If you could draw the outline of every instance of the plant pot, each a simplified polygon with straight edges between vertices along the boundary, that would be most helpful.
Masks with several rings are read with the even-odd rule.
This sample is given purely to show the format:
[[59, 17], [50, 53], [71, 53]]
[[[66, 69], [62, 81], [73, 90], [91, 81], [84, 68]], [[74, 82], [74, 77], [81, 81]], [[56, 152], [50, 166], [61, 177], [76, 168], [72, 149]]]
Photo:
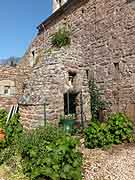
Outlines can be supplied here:
[[67, 132], [72, 132], [72, 131], [74, 127], [75, 121], [73, 120], [64, 120], [63, 124], [64, 126], [64, 131]]
[[5, 139], [6, 135], [3, 129], [1, 127], [0, 130], [0, 141], [6, 140]]

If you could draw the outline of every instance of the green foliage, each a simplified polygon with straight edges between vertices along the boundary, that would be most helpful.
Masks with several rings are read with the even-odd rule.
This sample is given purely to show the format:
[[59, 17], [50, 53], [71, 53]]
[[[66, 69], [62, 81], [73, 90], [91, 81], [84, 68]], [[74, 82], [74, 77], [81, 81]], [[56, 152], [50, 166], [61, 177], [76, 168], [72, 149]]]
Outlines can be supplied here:
[[60, 48], [67, 45], [70, 45], [71, 40], [70, 35], [69, 29], [68, 31], [66, 27], [62, 27], [64, 28], [60, 28], [57, 32], [52, 35], [51, 39], [52, 45], [56, 46], [56, 47]]
[[59, 130], [56, 128], [50, 127], [46, 127], [48, 128], [40, 128], [33, 131], [29, 134], [23, 136], [21, 142], [20, 140], [19, 149], [20, 153], [21, 151], [22, 161], [22, 165], [24, 173], [33, 180], [45, 179], [56, 180], [65, 180], [63, 179], [70, 180], [80, 180], [81, 178], [81, 156], [79, 152], [76, 148], [77, 144], [78, 144], [77, 140], [70, 136], [65, 134], [63, 131]]
[[22, 167], [20, 161], [20, 157], [16, 155], [15, 155], [13, 156], [12, 157], [8, 162], [8, 163], [5, 164], [5, 163], [0, 166], [0, 177], [5, 179], [12, 180], [29, 180], [29, 178], [24, 175]]
[[23, 128], [19, 120], [20, 116], [19, 114], [15, 114], [9, 121], [5, 129], [6, 134], [6, 138], [7, 144], [15, 143], [15, 141], [17, 141], [22, 133], [23, 132]]
[[102, 95], [103, 95], [99, 90], [99, 89], [96, 84], [94, 80], [90, 80], [92, 81], [89, 81], [89, 86], [91, 101], [91, 106], [92, 118], [94, 119], [98, 119], [98, 113], [103, 110], [105, 110], [105, 109], [110, 107], [111, 103], [110, 105], [110, 102], [108, 102], [102, 99]]
[[111, 133], [109, 131], [108, 127], [106, 123], [101, 123], [97, 121], [93, 122], [92, 121], [89, 127], [85, 129], [85, 145], [86, 147], [92, 149], [90, 148], [94, 148], [99, 147], [99, 148], [108, 146], [112, 144], [113, 142], [113, 137]]
[[4, 130], [6, 123], [7, 117], [7, 113], [4, 109], [0, 109], [0, 128], [3, 128]]
[[[81, 171], [81, 166], [82, 160], [80, 152], [77, 149], [78, 141], [74, 138], [69, 135], [66, 135], [59, 127], [59, 129], [49, 126], [45, 128], [41, 128], [28, 132], [24, 132], [21, 125], [19, 121], [19, 116], [17, 113], [8, 123], [5, 127], [6, 139], [3, 146], [0, 147], [0, 165], [4, 164], [14, 170], [15, 170], [11, 177], [7, 179], [12, 179], [12, 177], [16, 179], [24, 179], [39, 180], [43, 179], [58, 180], [65, 180], [69, 179], [74, 180], [82, 180]], [[19, 154], [20, 160], [20, 168], [19, 170], [16, 162], [16, 158]]]
[[124, 114], [120, 113], [115, 113], [117, 114], [113, 114], [106, 123], [100, 123], [99, 121], [91, 122], [90, 126], [89, 127], [85, 129], [85, 144], [87, 148], [94, 148], [99, 147], [99, 148], [103, 147], [110, 146], [113, 144], [120, 144], [124, 142], [128, 142], [132, 141], [133, 137], [133, 125], [132, 123]]
[[128, 141], [132, 140], [133, 134], [133, 125], [132, 121], [130, 121], [128, 117], [125, 115], [121, 113], [117, 113], [115, 114], [114, 114], [110, 117], [108, 121], [108, 125], [110, 133], [114, 136], [114, 142], [115, 144], [119, 144], [125, 141], [130, 142]]
[[10, 158], [14, 155], [15, 151], [15, 147], [13, 146], [5, 146], [5, 148], [0, 148], [0, 165], [2, 165], [2, 164], [7, 162], [7, 160], [8, 162]]
[[6, 134], [6, 138], [5, 141], [0, 142], [0, 165], [7, 161], [8, 160], [13, 156], [16, 150], [16, 144], [20, 137], [23, 131], [23, 129], [21, 123], [19, 121], [19, 114], [15, 114], [9, 121], [8, 124], [5, 125], [5, 129], [4, 129]]

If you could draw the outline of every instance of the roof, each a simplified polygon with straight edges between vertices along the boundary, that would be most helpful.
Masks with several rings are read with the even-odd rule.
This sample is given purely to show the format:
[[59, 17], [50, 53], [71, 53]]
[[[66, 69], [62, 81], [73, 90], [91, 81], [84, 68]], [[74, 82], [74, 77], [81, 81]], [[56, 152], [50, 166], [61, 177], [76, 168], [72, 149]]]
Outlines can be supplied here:
[[57, 10], [50, 16], [37, 27], [37, 28], [39, 31], [40, 33], [44, 28], [44, 27], [48, 26], [53, 21], [63, 14], [65, 11], [70, 9], [73, 5], [77, 5], [78, 3], [82, 1], [83, 2], [87, 1], [85, 0], [68, 0], [64, 5]]

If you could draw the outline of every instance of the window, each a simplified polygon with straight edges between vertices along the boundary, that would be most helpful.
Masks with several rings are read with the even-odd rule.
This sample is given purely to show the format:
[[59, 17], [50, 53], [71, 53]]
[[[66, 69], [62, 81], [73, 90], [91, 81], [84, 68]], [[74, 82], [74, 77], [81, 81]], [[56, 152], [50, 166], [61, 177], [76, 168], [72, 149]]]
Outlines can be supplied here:
[[33, 59], [35, 56], [35, 51], [33, 49], [32, 53]]
[[88, 81], [89, 79], [89, 70], [86, 70], [86, 74]]
[[69, 72], [69, 82], [71, 82], [72, 86], [75, 80], [76, 73], [74, 72]]
[[114, 75], [114, 79], [117, 80], [119, 79], [120, 70], [119, 67], [119, 63], [114, 63], [115, 70]]
[[135, 0], [127, 0], [127, 3], [130, 3], [135, 2]]
[[4, 86], [4, 95], [10, 95], [10, 86]]
[[60, 8], [62, 4], [62, 0], [57, 0], [58, 4], [59, 2]]

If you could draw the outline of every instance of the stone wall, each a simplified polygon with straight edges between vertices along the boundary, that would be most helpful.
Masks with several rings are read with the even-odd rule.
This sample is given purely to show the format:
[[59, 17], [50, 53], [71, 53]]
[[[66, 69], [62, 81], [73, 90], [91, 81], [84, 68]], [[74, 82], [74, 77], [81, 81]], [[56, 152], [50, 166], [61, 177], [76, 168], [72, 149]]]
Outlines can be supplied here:
[[[88, 76], [90, 80], [93, 76], [104, 95], [103, 97], [112, 103], [111, 112], [121, 111], [127, 113], [133, 120], [135, 117], [135, 101], [134, 97], [135, 91], [135, 74], [134, 70], [135, 46], [135, 28], [134, 24], [135, 16], [135, 2], [133, 1], [127, 4], [127, 0], [85, 0], [81, 0], [71, 6], [64, 9], [55, 17], [43, 23], [37, 36], [31, 45], [27, 53], [26, 61], [31, 67], [30, 72], [25, 81], [26, 84], [23, 95], [20, 101], [20, 110], [22, 113], [22, 121], [27, 124], [28, 127], [32, 127], [31, 116], [25, 116], [33, 113], [32, 106], [35, 113], [40, 118], [32, 118], [36, 125], [41, 117], [43, 123], [43, 109], [42, 113], [38, 113], [38, 108], [39, 104], [43, 105], [46, 101], [47, 109], [47, 119], [52, 122], [58, 120], [59, 116], [64, 113], [64, 94], [68, 92], [69, 86], [69, 73], [76, 73], [76, 82], [73, 88], [74, 92], [78, 93], [76, 100], [77, 102], [77, 116], [80, 121], [80, 97], [81, 91], [83, 96], [83, 110], [84, 108], [83, 116], [85, 120], [90, 120], [90, 106], [88, 88]], [[72, 41], [70, 46], [58, 49], [51, 46], [50, 36], [64, 25], [71, 28], [71, 37]]]
[[[64, 95], [68, 92], [69, 88], [72, 93], [76, 94], [76, 116], [79, 121], [81, 120], [81, 106], [80, 108], [81, 100], [81, 93], [82, 91], [83, 109], [83, 118], [85, 122], [89, 120], [91, 116], [90, 113], [90, 101], [88, 85], [87, 73], [88, 66], [85, 62], [83, 51], [83, 49], [85, 46], [85, 39], [80, 35], [84, 33], [85, 20], [83, 22], [82, 15], [82, 7], [85, 2], [81, 2], [81, 4], [78, 3], [77, 7], [73, 7], [72, 12], [66, 12], [54, 23], [48, 26], [46, 30], [37, 35], [36, 39], [32, 42], [31, 48], [29, 52], [29, 61], [33, 61], [32, 55], [34, 51], [36, 57], [38, 57], [36, 61], [34, 60], [32, 71], [29, 79], [26, 84], [27, 88], [25, 89], [24, 94], [20, 102], [20, 111], [24, 110], [23, 111], [22, 116], [22, 121], [25, 122], [31, 122], [31, 118], [28, 119], [25, 115], [27, 110], [27, 114], [31, 114], [31, 111], [28, 107], [37, 105], [42, 103], [42, 106], [46, 100], [47, 107], [46, 105], [47, 120], [51, 122], [58, 123], [58, 120], [61, 114], [64, 114]], [[71, 26], [72, 40], [71, 45], [63, 48], [58, 49], [53, 47], [50, 42], [50, 36], [60, 28], [60, 27], [67, 26]], [[75, 80], [75, 84], [73, 86], [71, 91], [69, 81], [69, 76], [70, 72], [76, 74]], [[37, 116], [41, 116], [41, 114], [37, 112]], [[77, 22], [76, 16], [78, 16], [78, 20]], [[30, 128], [32, 126], [31, 123], [29, 125]], [[42, 54], [42, 50], [44, 51]]]
[[129, 3], [125, 0], [113, 1], [115, 0], [103, 0], [101, 1], [96, 1], [95, 28], [94, 36], [95, 36], [94, 40], [92, 43], [92, 48], [94, 53], [93, 56], [93, 62], [90, 62], [90, 70], [92, 66], [95, 74], [95, 78], [98, 84], [105, 94], [105, 98], [112, 102], [112, 112], [121, 111], [127, 113], [133, 120], [135, 116], [135, 111], [133, 107], [135, 102], [135, 69], [135, 23], [134, 25], [135, 17], [135, 2], [133, 1]]

